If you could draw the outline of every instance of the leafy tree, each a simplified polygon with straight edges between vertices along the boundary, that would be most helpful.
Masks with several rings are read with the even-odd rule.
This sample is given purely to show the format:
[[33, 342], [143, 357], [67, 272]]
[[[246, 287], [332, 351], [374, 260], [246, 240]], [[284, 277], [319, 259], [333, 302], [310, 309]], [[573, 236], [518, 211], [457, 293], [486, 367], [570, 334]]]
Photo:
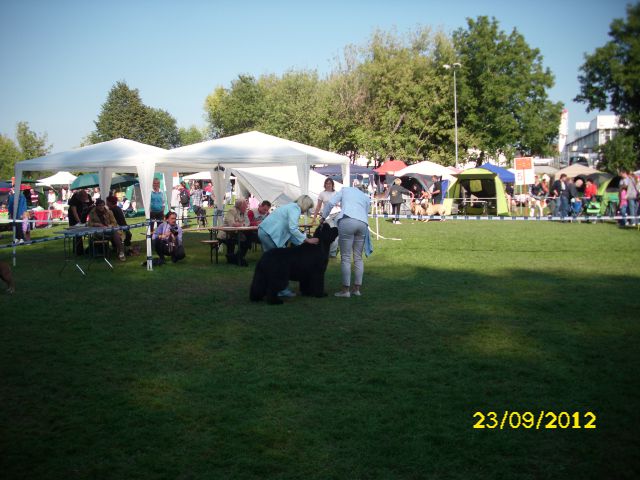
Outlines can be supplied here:
[[117, 82], [110, 91], [95, 124], [97, 129], [87, 136], [83, 141], [94, 143], [106, 141], [118, 138], [124, 138], [163, 148], [171, 148], [179, 146], [179, 137], [175, 119], [166, 111], [149, 107], [142, 102], [138, 90], [129, 88], [125, 82]]
[[4, 135], [0, 135], [0, 179], [10, 179], [14, 174], [14, 167], [16, 162], [24, 159], [21, 151], [12, 139]]
[[202, 142], [206, 139], [206, 132], [198, 128], [194, 124], [188, 128], [181, 127], [178, 129], [178, 133], [180, 140], [180, 145], [182, 146], [189, 145]]
[[582, 74], [578, 77], [581, 87], [580, 94], [576, 97], [575, 101], [586, 103], [588, 111], [610, 109], [621, 117], [621, 121], [629, 126], [629, 131], [627, 135], [619, 140], [620, 143], [629, 142], [628, 135], [632, 136], [637, 150], [640, 145], [640, 41], [640, 3], [627, 6], [627, 20], [616, 19], [611, 23], [609, 35], [612, 39], [603, 46], [596, 49], [594, 53], [585, 56], [585, 62], [581, 67]]
[[474, 147], [493, 155], [502, 152], [512, 157], [516, 150], [528, 154], [548, 154], [556, 136], [562, 107], [561, 103], [552, 103], [547, 96], [547, 90], [553, 86], [554, 78], [549, 69], [544, 68], [539, 50], [529, 46], [523, 36], [515, 29], [508, 35], [500, 30], [497, 20], [481, 16], [475, 20], [467, 18], [467, 28], [454, 31], [453, 40], [458, 54], [457, 61], [463, 65], [458, 73], [459, 123], [465, 127], [474, 143], [463, 145], [463, 149]]
[[22, 160], [36, 158], [47, 155], [51, 151], [52, 147], [51, 145], [47, 145], [47, 135], [46, 133], [40, 136], [30, 130], [28, 122], [18, 122], [16, 129], [16, 138], [21, 151]]
[[264, 108], [262, 116], [256, 123], [256, 128], [266, 133], [296, 141], [321, 147], [326, 147], [328, 134], [327, 128], [324, 122], [325, 116], [320, 99], [321, 83], [315, 71], [288, 71], [279, 78], [273, 75], [260, 77], [259, 81], [260, 89], [263, 94], [263, 102]]
[[636, 170], [637, 162], [637, 151], [634, 145], [634, 137], [626, 131], [620, 131], [613, 139], [600, 147], [600, 151], [602, 159], [598, 165], [599, 168], [615, 175], [622, 169], [626, 169], [628, 171], [632, 171]]
[[238, 79], [233, 81], [229, 90], [219, 87], [205, 99], [205, 107], [210, 127], [211, 134], [214, 138], [242, 133], [257, 129], [257, 124], [264, 114], [263, 93], [260, 86], [253, 76], [247, 75], [239, 75]]

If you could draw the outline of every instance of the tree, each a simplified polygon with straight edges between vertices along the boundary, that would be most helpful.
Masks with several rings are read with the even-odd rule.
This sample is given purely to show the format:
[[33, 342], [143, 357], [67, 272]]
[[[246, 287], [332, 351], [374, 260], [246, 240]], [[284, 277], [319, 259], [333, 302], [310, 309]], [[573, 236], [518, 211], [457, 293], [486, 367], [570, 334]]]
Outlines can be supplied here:
[[95, 124], [97, 128], [82, 141], [94, 143], [112, 140], [118, 138], [124, 138], [163, 148], [171, 148], [179, 146], [179, 137], [175, 119], [166, 111], [149, 107], [142, 102], [138, 90], [129, 88], [125, 82], [117, 82], [110, 91]]
[[188, 128], [181, 127], [178, 129], [178, 133], [180, 140], [180, 145], [183, 146], [189, 145], [202, 142], [206, 139], [206, 133], [202, 130], [198, 128], [194, 125], [193, 125]]
[[496, 19], [482, 16], [475, 20], [467, 18], [467, 28], [454, 31], [453, 39], [461, 66], [458, 76], [458, 91], [459, 123], [465, 127], [474, 144], [463, 145], [463, 149], [475, 147], [494, 156], [501, 152], [511, 156], [517, 151], [527, 154], [548, 154], [556, 136], [562, 107], [562, 103], [552, 103], [547, 96], [547, 90], [553, 86], [554, 78], [549, 69], [544, 68], [539, 50], [529, 46], [522, 35], [515, 29], [508, 35], [500, 30]]
[[[593, 54], [585, 55], [585, 62], [581, 67], [582, 74], [578, 77], [580, 84], [580, 94], [576, 97], [575, 101], [586, 103], [588, 111], [610, 109], [621, 117], [621, 121], [629, 127], [628, 135], [632, 137], [637, 151], [640, 144], [640, 44], [640, 3], [627, 6], [627, 20], [616, 19], [611, 23], [609, 35], [612, 39], [601, 47], [596, 49]], [[629, 138], [620, 139], [620, 143], [627, 142]]]
[[21, 151], [22, 160], [36, 158], [47, 155], [52, 150], [52, 145], [47, 145], [47, 135], [46, 133], [40, 136], [30, 130], [28, 122], [17, 122], [16, 131], [16, 138]]
[[205, 110], [207, 114], [211, 134], [213, 138], [238, 134], [258, 129], [255, 127], [264, 115], [263, 97], [264, 96], [260, 86], [254, 77], [249, 75], [239, 75], [237, 79], [232, 82], [231, 88], [227, 90], [222, 87], [218, 87], [205, 99]]
[[635, 171], [637, 163], [637, 152], [634, 146], [634, 136], [625, 131], [619, 131], [617, 135], [611, 140], [600, 147], [600, 151], [602, 158], [597, 167], [615, 175], [622, 169], [629, 171]]
[[4, 135], [0, 135], [0, 179], [10, 179], [14, 174], [14, 169], [15, 163], [23, 159], [22, 153], [18, 147], [12, 139]]

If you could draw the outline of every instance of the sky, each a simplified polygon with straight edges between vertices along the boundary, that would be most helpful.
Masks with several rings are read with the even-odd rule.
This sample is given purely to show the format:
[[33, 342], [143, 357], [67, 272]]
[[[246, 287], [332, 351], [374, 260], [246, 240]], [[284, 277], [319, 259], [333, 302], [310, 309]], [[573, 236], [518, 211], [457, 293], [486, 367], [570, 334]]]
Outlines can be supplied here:
[[14, 139], [16, 123], [25, 120], [37, 134], [47, 134], [54, 153], [77, 147], [91, 131], [109, 91], [116, 82], [124, 80], [131, 87], [139, 90], [142, 100], [148, 106], [167, 110], [177, 121], [179, 127], [206, 126], [203, 106], [206, 97], [218, 86], [228, 87], [239, 74], [280, 74], [291, 69], [317, 70], [321, 76], [330, 72], [336, 59], [348, 44], [365, 45], [375, 28], [406, 34], [419, 26], [428, 26], [449, 33], [466, 26], [466, 19], [484, 15], [496, 18], [505, 33], [517, 28], [530, 46], [540, 50], [544, 65], [555, 75], [556, 84], [549, 92], [550, 100], [563, 102], [569, 113], [569, 125], [593, 119], [598, 112], [587, 113], [584, 105], [571, 101], [579, 92], [578, 74], [586, 54], [607, 43], [610, 23], [615, 18], [625, 18], [627, 0], [445, 1], [367, 0], [282, 1], [108, 0], [0, 0], [0, 63], [3, 67], [0, 77], [0, 133]]

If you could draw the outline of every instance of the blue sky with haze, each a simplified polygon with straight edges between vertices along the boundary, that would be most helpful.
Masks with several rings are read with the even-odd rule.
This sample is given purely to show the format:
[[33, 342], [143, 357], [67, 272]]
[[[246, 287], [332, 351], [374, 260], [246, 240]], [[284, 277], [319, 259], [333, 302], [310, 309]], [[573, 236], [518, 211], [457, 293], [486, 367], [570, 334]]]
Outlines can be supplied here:
[[580, 89], [577, 78], [584, 56], [608, 41], [609, 25], [614, 18], [625, 18], [627, 2], [619, 0], [457, 1], [302, 1], [136, 1], [65, 1], [4, 0], [0, 4], [0, 55], [3, 73], [0, 79], [0, 132], [13, 138], [17, 121], [27, 121], [35, 132], [47, 133], [54, 152], [75, 148], [91, 130], [109, 91], [118, 80], [125, 80], [130, 87], [139, 89], [144, 104], [166, 110], [176, 118], [179, 126], [205, 126], [203, 105], [206, 96], [218, 85], [227, 87], [238, 74], [279, 74], [289, 69], [316, 69], [321, 75], [330, 72], [335, 57], [349, 44], [364, 45], [375, 28], [405, 33], [422, 24], [449, 32], [466, 25], [466, 17], [495, 16], [506, 33], [515, 27], [522, 33], [530, 46], [540, 49], [545, 64], [556, 76], [556, 85], [550, 92], [551, 100], [563, 102], [568, 109], [570, 125], [593, 118], [596, 113], [587, 114], [583, 105], [571, 102]]

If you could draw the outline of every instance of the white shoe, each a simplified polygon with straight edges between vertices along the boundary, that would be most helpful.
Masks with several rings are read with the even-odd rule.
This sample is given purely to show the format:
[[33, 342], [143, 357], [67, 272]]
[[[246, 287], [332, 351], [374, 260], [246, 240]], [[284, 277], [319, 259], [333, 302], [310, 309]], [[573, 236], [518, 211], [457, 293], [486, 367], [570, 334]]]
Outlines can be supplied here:
[[120, 252], [118, 255], [119, 260], [124, 262], [125, 260], [126, 262], [126, 258], [124, 252]]
[[349, 291], [344, 292], [342, 291], [334, 293], [336, 294], [333, 295], [337, 297], [349, 298], [351, 295]]
[[360, 291], [359, 290], [355, 290], [351, 292], [351, 295], [356, 296], [360, 296], [362, 295]]

